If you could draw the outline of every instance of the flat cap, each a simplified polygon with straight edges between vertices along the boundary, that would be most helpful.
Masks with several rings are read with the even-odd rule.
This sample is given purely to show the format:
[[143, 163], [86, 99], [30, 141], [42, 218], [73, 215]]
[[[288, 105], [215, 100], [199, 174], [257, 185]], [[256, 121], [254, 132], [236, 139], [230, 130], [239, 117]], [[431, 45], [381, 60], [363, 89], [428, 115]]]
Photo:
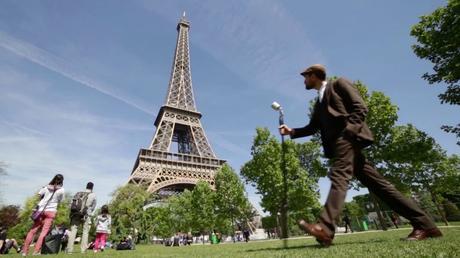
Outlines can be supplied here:
[[325, 75], [326, 75], [326, 69], [323, 65], [319, 64], [314, 64], [307, 68], [302, 72], [300, 74], [303, 76], [310, 73], [317, 72], [321, 73]]

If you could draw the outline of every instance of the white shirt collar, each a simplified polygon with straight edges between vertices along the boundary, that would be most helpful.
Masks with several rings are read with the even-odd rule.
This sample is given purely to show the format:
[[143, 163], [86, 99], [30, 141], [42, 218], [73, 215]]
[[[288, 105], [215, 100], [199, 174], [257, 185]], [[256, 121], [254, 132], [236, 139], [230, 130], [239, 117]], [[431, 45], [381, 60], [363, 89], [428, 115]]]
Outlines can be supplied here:
[[319, 97], [319, 101], [321, 102], [323, 98], [327, 83], [327, 81], [322, 81], [322, 85], [318, 91]]

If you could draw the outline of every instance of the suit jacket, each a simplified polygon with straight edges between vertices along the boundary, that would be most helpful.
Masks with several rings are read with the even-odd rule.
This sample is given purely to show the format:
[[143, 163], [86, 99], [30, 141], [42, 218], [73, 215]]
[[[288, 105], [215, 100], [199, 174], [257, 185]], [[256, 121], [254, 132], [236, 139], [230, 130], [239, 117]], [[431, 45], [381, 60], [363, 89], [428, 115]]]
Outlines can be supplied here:
[[[319, 110], [320, 106], [319, 99], [315, 104], [309, 124], [304, 127], [298, 128], [294, 128], [294, 132], [291, 136], [292, 139], [311, 135], [315, 133], [321, 128], [324, 130], [337, 130], [336, 125], [340, 124], [344, 125], [339, 136], [347, 137], [363, 148], [373, 143], [373, 136], [365, 121], [368, 110], [358, 91], [351, 82], [343, 78], [328, 81], [322, 100], [327, 107], [327, 112], [339, 123], [320, 125]], [[323, 142], [323, 147], [327, 158], [333, 155], [327, 155], [335, 152], [332, 149], [336, 142]], [[330, 141], [334, 141], [337, 139], [330, 139]]]

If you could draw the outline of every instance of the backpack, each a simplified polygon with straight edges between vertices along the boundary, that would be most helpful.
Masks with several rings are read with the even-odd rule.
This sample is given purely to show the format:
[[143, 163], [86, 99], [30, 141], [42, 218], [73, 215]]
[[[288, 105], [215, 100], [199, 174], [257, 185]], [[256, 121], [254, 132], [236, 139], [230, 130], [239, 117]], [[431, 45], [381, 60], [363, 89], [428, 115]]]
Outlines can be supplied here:
[[81, 217], [82, 218], [86, 216], [87, 214], [87, 208], [86, 203], [88, 198], [89, 192], [78, 192], [74, 195], [70, 208], [70, 215], [73, 216], [77, 215]]

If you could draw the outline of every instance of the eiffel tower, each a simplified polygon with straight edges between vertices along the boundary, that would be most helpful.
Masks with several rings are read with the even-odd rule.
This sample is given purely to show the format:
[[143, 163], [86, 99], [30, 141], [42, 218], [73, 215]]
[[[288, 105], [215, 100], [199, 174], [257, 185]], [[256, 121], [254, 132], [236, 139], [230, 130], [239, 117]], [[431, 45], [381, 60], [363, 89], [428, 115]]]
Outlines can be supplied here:
[[[200, 121], [202, 115], [196, 109], [192, 86], [189, 49], [189, 32], [190, 24], [187, 20], [184, 13], [177, 26], [178, 35], [171, 75], [166, 100], [166, 104], [161, 107], [155, 121], [156, 131], [149, 148], [140, 150], [128, 182], [145, 188], [150, 192], [159, 193], [160, 197], [182, 192], [185, 189], [192, 189], [200, 179], [207, 182], [214, 188], [214, 173], [226, 162], [217, 158], [210, 145]], [[177, 148], [177, 152], [171, 151]]]

